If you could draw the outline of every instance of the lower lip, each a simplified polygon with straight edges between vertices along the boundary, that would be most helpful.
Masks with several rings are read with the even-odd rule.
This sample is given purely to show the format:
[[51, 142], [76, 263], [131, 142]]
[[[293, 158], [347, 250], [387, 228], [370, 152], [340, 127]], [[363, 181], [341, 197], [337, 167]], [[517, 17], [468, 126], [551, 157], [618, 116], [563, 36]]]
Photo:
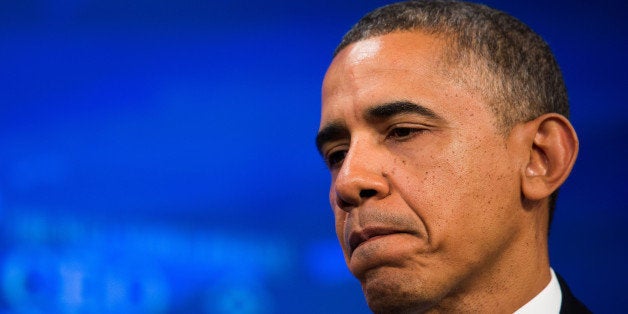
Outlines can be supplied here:
[[357, 254], [362, 254], [370, 256], [377, 255], [385, 253], [389, 253], [393, 255], [399, 251], [403, 251], [408, 239], [403, 239], [411, 235], [407, 233], [393, 233], [391, 234], [381, 235], [372, 237], [365, 241], [361, 243], [352, 251], [351, 255], [352, 257]]
[[392, 236], [398, 233], [394, 233], [392, 234], [380, 235], [372, 237], [365, 241], [359, 244], [356, 248], [356, 249], [362, 245], [370, 242], [375, 241], [384, 237], [391, 236]]
[[391, 234], [378, 236], [371, 238], [357, 246], [350, 255], [349, 262], [349, 267], [352, 273], [359, 278], [365, 271], [384, 266], [402, 267], [407, 262], [414, 259], [413, 256], [417, 254], [420, 250], [421, 245], [420, 240], [407, 233], [395, 233]]

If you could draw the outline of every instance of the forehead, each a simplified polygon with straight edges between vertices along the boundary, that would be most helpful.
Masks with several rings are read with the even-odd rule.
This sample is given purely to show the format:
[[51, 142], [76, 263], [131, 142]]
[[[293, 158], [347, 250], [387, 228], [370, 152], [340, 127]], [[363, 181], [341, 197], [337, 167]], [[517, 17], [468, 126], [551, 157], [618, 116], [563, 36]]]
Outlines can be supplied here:
[[441, 56], [443, 52], [443, 41], [433, 36], [417, 32], [404, 31], [373, 37], [353, 43], [341, 51], [333, 60], [326, 74], [323, 84], [323, 92], [334, 92], [335, 87], [340, 89], [342, 81], [347, 81], [347, 77], [363, 79], [384, 71], [414, 71], [421, 70], [425, 74], [432, 68], [436, 69], [444, 66]]
[[456, 115], [469, 110], [487, 110], [485, 106], [477, 108], [482, 102], [480, 93], [469, 87], [464, 82], [470, 79], [460, 77], [465, 71], [460, 71], [460, 66], [449, 64], [444, 57], [448, 49], [452, 49], [445, 39], [416, 31], [400, 31], [384, 35], [370, 38], [349, 45], [334, 58], [323, 80], [321, 125], [340, 119], [346, 119], [349, 112], [359, 115], [372, 106], [399, 101], [409, 101], [423, 105], [445, 117], [448, 113]]

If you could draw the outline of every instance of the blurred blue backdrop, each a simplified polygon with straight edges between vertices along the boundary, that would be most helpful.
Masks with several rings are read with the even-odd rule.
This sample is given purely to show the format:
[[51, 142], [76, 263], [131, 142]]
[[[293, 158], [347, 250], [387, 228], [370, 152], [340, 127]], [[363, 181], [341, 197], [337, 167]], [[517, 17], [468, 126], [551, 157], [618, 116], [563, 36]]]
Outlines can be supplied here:
[[[318, 126], [320, 81], [342, 34], [362, 15], [386, 1], [237, 1], [8, 0], [0, 2], [0, 313], [368, 313], [359, 285], [348, 273], [336, 242], [327, 197], [329, 177], [313, 146], [313, 138]], [[563, 69], [570, 94], [573, 122], [581, 139], [581, 153], [573, 173], [562, 192], [550, 240], [552, 264], [567, 279], [575, 293], [596, 312], [611, 313], [628, 307], [623, 291], [628, 276], [626, 244], [628, 237], [627, 156], [628, 120], [626, 47], [628, 8], [624, 1], [494, 1], [485, 2], [515, 15], [538, 31], [551, 44]]]

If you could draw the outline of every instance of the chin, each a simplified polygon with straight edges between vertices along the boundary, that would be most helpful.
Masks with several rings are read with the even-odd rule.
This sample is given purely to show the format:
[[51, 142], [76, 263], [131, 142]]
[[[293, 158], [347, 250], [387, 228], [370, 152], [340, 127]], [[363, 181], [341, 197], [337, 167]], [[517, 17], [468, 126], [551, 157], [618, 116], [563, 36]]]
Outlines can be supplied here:
[[436, 304], [436, 298], [428, 296], [431, 289], [426, 289], [425, 283], [421, 280], [400, 271], [388, 270], [375, 270], [370, 272], [361, 280], [362, 288], [369, 308], [376, 314], [383, 313], [421, 313], [426, 311]]

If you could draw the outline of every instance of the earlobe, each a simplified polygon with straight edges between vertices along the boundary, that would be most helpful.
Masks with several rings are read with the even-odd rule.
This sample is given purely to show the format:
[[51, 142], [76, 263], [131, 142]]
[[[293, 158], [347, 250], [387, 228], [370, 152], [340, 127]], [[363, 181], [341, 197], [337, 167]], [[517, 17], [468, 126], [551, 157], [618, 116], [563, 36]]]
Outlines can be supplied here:
[[532, 121], [528, 122], [530, 132], [534, 132], [529, 143], [529, 159], [525, 167], [522, 180], [522, 190], [523, 194], [528, 200], [537, 201], [547, 198], [562, 185], [570, 173], [575, 162], [578, 151], [578, 139], [574, 129], [570, 123], [564, 116], [553, 113], [543, 115]]

